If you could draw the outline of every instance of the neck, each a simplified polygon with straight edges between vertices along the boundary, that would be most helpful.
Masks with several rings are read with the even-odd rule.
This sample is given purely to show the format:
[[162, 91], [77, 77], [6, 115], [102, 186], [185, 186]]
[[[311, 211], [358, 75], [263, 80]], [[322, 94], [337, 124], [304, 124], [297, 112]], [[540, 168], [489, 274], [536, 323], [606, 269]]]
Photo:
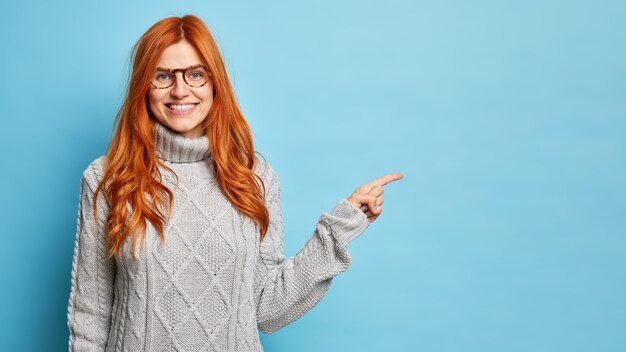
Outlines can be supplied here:
[[160, 159], [176, 163], [190, 163], [213, 158], [209, 147], [208, 138], [204, 135], [199, 137], [193, 138], [186, 137], [171, 129], [157, 120], [153, 120], [155, 121], [153, 133], [155, 146], [157, 155]]

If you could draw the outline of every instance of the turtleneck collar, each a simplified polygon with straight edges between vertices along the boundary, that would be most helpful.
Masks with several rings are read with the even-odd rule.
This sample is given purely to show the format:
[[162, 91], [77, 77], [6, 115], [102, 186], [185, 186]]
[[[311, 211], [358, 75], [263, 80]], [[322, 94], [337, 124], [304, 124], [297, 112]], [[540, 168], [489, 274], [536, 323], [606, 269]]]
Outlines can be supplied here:
[[188, 163], [200, 161], [212, 157], [209, 146], [207, 136], [203, 136], [196, 138], [189, 138], [182, 135], [171, 129], [157, 120], [155, 120], [154, 135], [154, 142], [156, 149], [157, 155], [160, 159], [169, 161], [175, 163]]

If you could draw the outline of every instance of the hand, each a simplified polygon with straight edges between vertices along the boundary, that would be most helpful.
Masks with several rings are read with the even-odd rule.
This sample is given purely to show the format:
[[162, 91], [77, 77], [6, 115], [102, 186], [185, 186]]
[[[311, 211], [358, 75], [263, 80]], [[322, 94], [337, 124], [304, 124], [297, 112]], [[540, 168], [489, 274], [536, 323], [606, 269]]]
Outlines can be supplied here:
[[366, 215], [370, 223], [377, 219], [377, 217], [381, 214], [383, 201], [382, 195], [384, 191], [384, 187], [383, 186], [389, 183], [404, 178], [400, 172], [383, 176], [373, 181], [360, 186], [352, 195], [347, 198], [347, 201], [356, 207], [361, 209]]

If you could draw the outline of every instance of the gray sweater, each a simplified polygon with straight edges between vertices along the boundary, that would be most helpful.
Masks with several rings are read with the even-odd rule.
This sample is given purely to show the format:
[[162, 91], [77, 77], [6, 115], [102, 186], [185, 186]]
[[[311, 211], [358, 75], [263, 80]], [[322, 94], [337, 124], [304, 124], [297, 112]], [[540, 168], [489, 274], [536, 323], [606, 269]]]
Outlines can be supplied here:
[[330, 213], [321, 213], [311, 237], [294, 257], [285, 257], [283, 249], [283, 232], [279, 178], [270, 165], [259, 159], [254, 171], [262, 178], [268, 190], [266, 202], [270, 213], [270, 225], [263, 242], [259, 241], [259, 226], [232, 205], [215, 182], [214, 162], [205, 136], [191, 139], [180, 135], [158, 122], [154, 131], [158, 156], [179, 175], [178, 187], [173, 175], [162, 168], [163, 183], [174, 192], [174, 208], [165, 228], [165, 246], [161, 245], [160, 236], [148, 221], [145, 246], [137, 245], [138, 262], [130, 256], [131, 238], [123, 245], [124, 258], [105, 259], [104, 229], [109, 207], [102, 194], [98, 197], [99, 221], [96, 225], [91, 205], [94, 191], [104, 172], [103, 155], [93, 161], [84, 172], [81, 181], [76, 235], [71, 274], [71, 288], [68, 305], [69, 351], [263, 351], [257, 332], [272, 333], [301, 317], [321, 300], [335, 276], [345, 271], [352, 261], [346, 245], [369, 226], [365, 213], [342, 198]]

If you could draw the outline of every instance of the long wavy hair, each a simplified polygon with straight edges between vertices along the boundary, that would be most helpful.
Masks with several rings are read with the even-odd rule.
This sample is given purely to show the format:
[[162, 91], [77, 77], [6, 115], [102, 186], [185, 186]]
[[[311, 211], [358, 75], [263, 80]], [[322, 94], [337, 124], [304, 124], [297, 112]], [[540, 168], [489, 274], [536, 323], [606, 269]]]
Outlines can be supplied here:
[[[170, 171], [178, 178], [174, 171], [157, 158], [153, 138], [154, 120], [146, 101], [150, 78], [156, 68], [159, 58], [166, 48], [182, 40], [189, 42], [196, 50], [212, 74], [214, 89], [214, 99], [208, 114], [203, 123], [215, 163], [216, 181], [225, 195], [236, 208], [257, 223], [260, 229], [260, 242], [265, 237], [269, 224], [269, 212], [265, 204], [265, 186], [261, 178], [253, 170], [256, 153], [250, 129], [240, 110], [217, 45], [205, 24], [196, 16], [186, 15], [182, 17], [171, 17], [163, 19], [153, 25], [134, 45], [131, 52], [132, 67], [124, 101], [116, 117], [113, 137], [105, 157], [105, 169], [104, 176], [95, 190], [93, 206], [98, 223], [96, 203], [99, 192], [103, 191], [110, 208], [106, 223], [106, 241], [109, 245], [108, 258], [120, 253], [124, 242], [132, 235], [132, 255], [136, 260], [135, 247], [140, 235], [142, 246], [145, 242], [147, 221], [151, 222], [160, 234], [161, 243], [165, 244], [164, 228], [173, 207], [173, 192], [163, 185], [158, 165]], [[161, 210], [167, 206], [167, 214]]]

